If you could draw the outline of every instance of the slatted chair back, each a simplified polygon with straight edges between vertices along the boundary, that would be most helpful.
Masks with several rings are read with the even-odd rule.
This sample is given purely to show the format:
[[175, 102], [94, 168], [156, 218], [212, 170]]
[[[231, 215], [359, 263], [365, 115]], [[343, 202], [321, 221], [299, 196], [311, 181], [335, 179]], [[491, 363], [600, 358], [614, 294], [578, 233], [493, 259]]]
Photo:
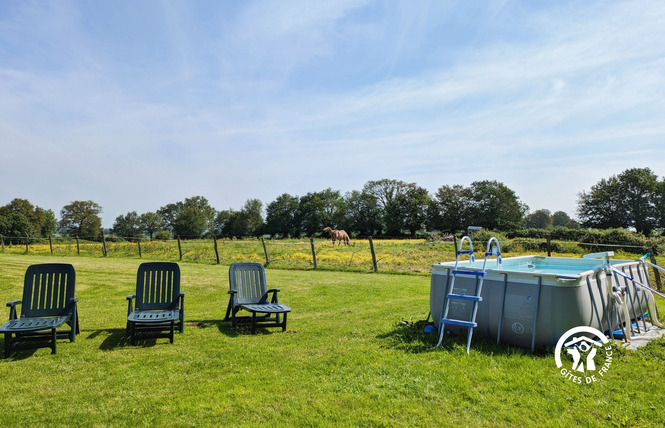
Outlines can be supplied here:
[[178, 300], [180, 292], [180, 270], [177, 263], [165, 262], [147, 262], [140, 265], [137, 273], [136, 298], [136, 310], [165, 310], [178, 308]]
[[230, 289], [237, 292], [234, 295], [233, 307], [244, 304], [258, 303], [267, 291], [265, 270], [262, 264], [258, 263], [235, 263], [230, 266], [229, 273], [229, 277]]
[[69, 300], [75, 297], [75, 270], [71, 264], [50, 263], [46, 264], [31, 265], [26, 270], [21, 311], [21, 317], [48, 317], [66, 315], [73, 309], [73, 303]]

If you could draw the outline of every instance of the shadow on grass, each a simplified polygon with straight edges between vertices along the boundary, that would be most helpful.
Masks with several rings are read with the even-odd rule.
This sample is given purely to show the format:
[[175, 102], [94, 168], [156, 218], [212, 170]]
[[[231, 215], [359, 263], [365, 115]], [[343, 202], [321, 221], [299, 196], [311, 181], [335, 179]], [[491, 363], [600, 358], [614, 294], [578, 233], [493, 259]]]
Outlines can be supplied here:
[[[0, 342], [0, 361], [14, 361], [23, 360], [28, 358], [34, 355], [39, 348], [32, 349], [13, 350], [9, 357], [5, 358], [4, 355], [4, 348], [5, 346], [3, 338]], [[45, 346], [44, 349], [48, 349]]]
[[[229, 337], [251, 336], [251, 317], [246, 318], [242, 317], [236, 317], [237, 323], [236, 327], [233, 327], [231, 320], [191, 320], [186, 323], [186, 328], [205, 328], [216, 327], [219, 332]], [[261, 335], [277, 333], [282, 333], [281, 327], [275, 327], [258, 325], [256, 331], [256, 335]]]
[[[459, 351], [466, 352], [466, 335], [453, 336], [448, 334], [444, 335], [441, 345], [437, 347], [438, 333], [428, 333], [423, 330], [429, 323], [425, 320], [413, 322], [401, 321], [397, 323], [391, 331], [377, 336], [378, 339], [384, 339], [386, 347], [410, 353], [447, 352]], [[474, 335], [471, 344], [471, 350], [485, 355], [512, 355], [516, 354], [531, 355], [536, 358], [551, 357], [553, 349], [547, 348], [536, 348], [533, 354], [530, 349], [502, 344], [497, 344], [496, 341], [479, 335]]]
[[[131, 344], [129, 337], [127, 337], [125, 329], [115, 328], [117, 329], [102, 329], [92, 331], [85, 339], [92, 339], [102, 335], [106, 336], [99, 347], [100, 350], [107, 351], [127, 347], [151, 347], [156, 345], [158, 340], [168, 343], [168, 338], [163, 335], [137, 335], [135, 342], [135, 346]], [[176, 332], [176, 340], [179, 333]]]
[[200, 329], [211, 328], [215, 328], [221, 333], [227, 336], [231, 337], [235, 337], [239, 336], [238, 329], [232, 327], [231, 321], [217, 320], [190, 320], [186, 322], [185, 328], [195, 328]]

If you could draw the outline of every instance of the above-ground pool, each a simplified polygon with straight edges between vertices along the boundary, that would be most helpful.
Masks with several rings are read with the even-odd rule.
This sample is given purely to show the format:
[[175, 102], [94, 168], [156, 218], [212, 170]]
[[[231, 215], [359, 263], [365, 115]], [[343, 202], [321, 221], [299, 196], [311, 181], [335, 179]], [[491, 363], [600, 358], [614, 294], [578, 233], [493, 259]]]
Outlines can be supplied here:
[[[499, 342], [533, 349], [537, 346], [554, 346], [562, 335], [571, 328], [581, 326], [590, 326], [610, 334], [624, 323], [627, 317], [634, 321], [642, 319], [649, 306], [647, 292], [628, 280], [608, 272], [606, 259], [523, 256], [503, 259], [500, 265], [497, 259], [488, 259], [476, 320], [478, 325], [473, 332], [495, 339]], [[439, 329], [456, 262], [433, 264], [430, 293], [430, 310], [437, 329]], [[649, 284], [647, 268], [641, 261], [608, 260], [612, 267], [645, 284]], [[473, 302], [466, 300], [450, 299], [448, 319], [470, 320]], [[469, 275], [455, 275], [454, 289], [456, 294], [475, 295], [478, 277]], [[479, 272], [483, 270], [483, 260], [473, 262], [460, 260], [456, 269]], [[466, 332], [467, 328], [445, 323], [445, 329], [455, 334]], [[620, 298], [626, 302], [625, 308], [615, 298], [616, 287], [624, 287], [625, 294]]]

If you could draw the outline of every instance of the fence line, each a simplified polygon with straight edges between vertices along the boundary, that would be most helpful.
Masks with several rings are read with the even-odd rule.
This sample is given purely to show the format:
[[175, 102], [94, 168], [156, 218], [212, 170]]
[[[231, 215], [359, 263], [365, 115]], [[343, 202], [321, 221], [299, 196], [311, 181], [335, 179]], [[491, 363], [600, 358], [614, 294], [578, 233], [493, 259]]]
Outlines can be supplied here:
[[[225, 264], [241, 261], [256, 261], [272, 267], [307, 269], [340, 269], [373, 272], [386, 271], [409, 272], [426, 272], [432, 264], [455, 259], [455, 241], [427, 241], [423, 239], [387, 240], [370, 237], [366, 239], [354, 239], [349, 246], [336, 243], [334, 248], [330, 239], [314, 238], [303, 240], [278, 241], [264, 238], [245, 240], [211, 238], [203, 240], [185, 240], [178, 238], [166, 241], [156, 240], [149, 241], [133, 238], [124, 241], [106, 240], [104, 236], [101, 241], [84, 240], [77, 237], [57, 238], [6, 237], [0, 235], [1, 251], [6, 252], [76, 256], [146, 258], [162, 260], [181, 260]], [[647, 246], [517, 238], [501, 242], [503, 253], [532, 251], [552, 253], [584, 253], [582, 247], [595, 248], [620, 248], [645, 253], [655, 251]]]

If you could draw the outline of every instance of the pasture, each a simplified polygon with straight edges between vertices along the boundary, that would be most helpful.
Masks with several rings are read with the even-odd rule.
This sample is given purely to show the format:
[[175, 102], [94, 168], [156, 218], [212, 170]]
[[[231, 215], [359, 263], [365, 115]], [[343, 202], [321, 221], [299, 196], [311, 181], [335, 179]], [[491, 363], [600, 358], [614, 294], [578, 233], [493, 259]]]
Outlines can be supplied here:
[[132, 347], [124, 337], [127, 303], [124, 297], [134, 292], [138, 258], [60, 256], [2, 253], [0, 257], [0, 301], [20, 299], [24, 273], [28, 265], [47, 262], [71, 263], [76, 267], [81, 333], [73, 344], [61, 339], [56, 356], [47, 349], [20, 352], [0, 361], [2, 426], [500, 426], [665, 426], [665, 340], [661, 339], [633, 352], [615, 348], [615, 359], [607, 376], [598, 383], [577, 385], [558, 374], [551, 348], [535, 352], [497, 344], [489, 340], [474, 336], [470, 357], [466, 355], [464, 338], [446, 338], [440, 349], [435, 347], [436, 338], [423, 332], [429, 299], [429, 276], [315, 270], [267, 269], [268, 287], [281, 288], [280, 301], [292, 307], [287, 332], [267, 328], [252, 336], [246, 326], [236, 329], [222, 321], [228, 300], [228, 266], [211, 263], [180, 262], [185, 303], [185, 332], [170, 345], [167, 339], [145, 340]]

